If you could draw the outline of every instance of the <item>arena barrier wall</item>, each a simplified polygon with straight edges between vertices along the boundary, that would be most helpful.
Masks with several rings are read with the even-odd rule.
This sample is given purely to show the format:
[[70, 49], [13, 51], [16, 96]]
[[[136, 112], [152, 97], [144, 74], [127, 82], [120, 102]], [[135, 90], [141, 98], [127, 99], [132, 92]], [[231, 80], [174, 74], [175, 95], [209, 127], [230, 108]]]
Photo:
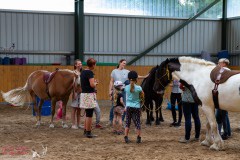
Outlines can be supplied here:
[[[57, 68], [64, 69], [68, 69], [72, 70], [74, 66], [55, 66], [57, 65], [51, 66], [34, 66], [22, 65], [24, 66], [18, 65], [0, 65], [0, 90], [4, 92], [6, 92], [12, 89], [19, 88], [17, 87], [22, 87], [25, 85], [27, 78], [30, 74], [31, 73], [37, 70], [47, 70], [52, 72], [53, 71]], [[97, 96], [98, 100], [108, 100], [110, 99], [108, 94], [110, 77], [111, 71], [117, 66], [97, 66], [94, 71], [95, 75], [95, 78], [99, 81], [99, 85], [97, 87]], [[144, 75], [148, 74], [148, 73], [152, 67], [153, 66], [127, 66], [126, 69], [131, 70], [136, 70], [139, 74], [140, 75]], [[0, 102], [4, 102], [4, 101], [1, 95], [0, 98]], [[139, 80], [139, 85], [141, 81], [142, 80]]]

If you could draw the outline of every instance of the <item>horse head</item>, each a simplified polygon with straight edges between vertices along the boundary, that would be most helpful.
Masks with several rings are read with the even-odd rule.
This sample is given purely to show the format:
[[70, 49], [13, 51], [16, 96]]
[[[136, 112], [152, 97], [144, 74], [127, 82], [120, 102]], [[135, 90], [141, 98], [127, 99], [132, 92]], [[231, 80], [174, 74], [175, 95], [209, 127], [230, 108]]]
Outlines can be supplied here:
[[176, 71], [180, 71], [180, 67], [181, 65], [178, 59], [174, 58], [170, 59], [167, 59], [161, 63], [157, 70], [156, 69], [155, 77], [155, 81], [153, 86], [153, 90], [158, 94], [163, 94], [165, 90], [165, 87], [171, 82], [172, 78], [172, 72]]

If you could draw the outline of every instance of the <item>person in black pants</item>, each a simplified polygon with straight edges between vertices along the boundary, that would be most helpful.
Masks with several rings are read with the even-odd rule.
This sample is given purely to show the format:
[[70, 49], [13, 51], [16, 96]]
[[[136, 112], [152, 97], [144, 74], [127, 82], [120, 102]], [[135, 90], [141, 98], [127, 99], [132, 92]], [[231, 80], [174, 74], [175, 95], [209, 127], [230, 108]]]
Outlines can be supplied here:
[[[179, 87], [180, 84], [178, 80], [173, 80], [173, 82], [171, 86], [172, 86], [172, 90], [170, 98], [171, 104], [171, 108], [173, 120], [173, 123], [170, 124], [170, 126], [174, 126], [176, 127], [181, 126], [182, 114], [182, 99], [181, 94], [182, 92]], [[175, 104], [177, 100], [178, 108], [178, 122], [176, 118], [176, 113]]]
[[[228, 115], [228, 112], [224, 110], [218, 109], [216, 109], [216, 119], [218, 126], [219, 133], [221, 136], [223, 140], [224, 140], [228, 139], [231, 135], [231, 130], [230, 123]], [[228, 68], [227, 67], [230, 63], [228, 59], [226, 58], [221, 58], [220, 60], [219, 58], [218, 65], [221, 67], [226, 70], [231, 70]], [[222, 126], [223, 128], [224, 133], [222, 134], [221, 135], [221, 130]]]
[[84, 126], [85, 130], [84, 131], [84, 135], [88, 138], [96, 137], [96, 136], [92, 134], [91, 129], [92, 131], [92, 119], [94, 108], [98, 107], [97, 106], [96, 96], [96, 92], [95, 89], [98, 83], [94, 78], [94, 74], [92, 70], [95, 68], [96, 64], [96, 60], [92, 58], [89, 58], [87, 61], [87, 67], [86, 69], [82, 71], [81, 76], [80, 74], [81, 80], [82, 92], [80, 96], [80, 108], [86, 109], [85, 110], [86, 116]]
[[192, 116], [194, 120], [195, 130], [195, 138], [192, 139], [192, 141], [199, 141], [200, 134], [201, 124], [199, 116], [198, 108], [198, 104], [194, 102], [194, 100], [192, 96], [192, 94], [189, 89], [181, 85], [180, 86], [180, 87], [183, 91], [182, 98], [183, 104], [183, 111], [185, 119], [185, 137], [180, 138], [179, 142], [182, 143], [186, 143], [190, 142], [191, 128], [192, 128], [191, 123], [191, 116]]

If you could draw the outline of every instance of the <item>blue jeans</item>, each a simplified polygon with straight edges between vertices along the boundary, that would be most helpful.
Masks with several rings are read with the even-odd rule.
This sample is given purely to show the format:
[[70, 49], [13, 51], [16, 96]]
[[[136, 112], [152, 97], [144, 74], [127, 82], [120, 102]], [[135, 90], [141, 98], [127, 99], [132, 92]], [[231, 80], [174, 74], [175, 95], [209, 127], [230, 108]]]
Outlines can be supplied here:
[[184, 102], [182, 103], [183, 107], [183, 111], [185, 119], [185, 139], [188, 140], [190, 139], [191, 131], [191, 114], [193, 118], [194, 119], [195, 129], [195, 138], [199, 138], [200, 134], [201, 124], [198, 111], [198, 105], [196, 103], [192, 103]]
[[221, 129], [223, 126], [224, 135], [231, 136], [231, 130], [230, 123], [228, 115], [228, 112], [224, 110], [218, 109], [216, 109], [216, 119], [218, 126], [219, 134], [221, 134]]
[[95, 107], [94, 110], [96, 117], [96, 125], [100, 123], [101, 112], [100, 109], [98, 102], [97, 103], [96, 109]]
[[[112, 122], [114, 117], [114, 112], [113, 114], [114, 107], [114, 103], [112, 100], [112, 105], [110, 110], [109, 121]], [[122, 92], [123, 96], [123, 101], [126, 106], [126, 92], [124, 91]], [[124, 121], [126, 114], [126, 112], [124, 112], [122, 116], [122, 121]]]

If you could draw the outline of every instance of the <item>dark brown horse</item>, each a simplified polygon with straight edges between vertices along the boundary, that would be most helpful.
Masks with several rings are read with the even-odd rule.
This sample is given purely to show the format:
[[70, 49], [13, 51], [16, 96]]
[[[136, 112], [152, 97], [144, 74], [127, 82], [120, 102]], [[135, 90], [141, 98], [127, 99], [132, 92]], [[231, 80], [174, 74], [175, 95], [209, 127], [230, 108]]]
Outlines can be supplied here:
[[[60, 100], [63, 102], [63, 119], [62, 124], [64, 129], [68, 127], [65, 122], [66, 120], [66, 105], [69, 99], [69, 95], [70, 95], [73, 89], [76, 84], [80, 84], [80, 76], [76, 72], [65, 69], [61, 70], [56, 70], [55, 72], [51, 73], [47, 71], [43, 70], [34, 71], [34, 72], [30, 74], [24, 87], [19, 88], [11, 90], [5, 93], [1, 92], [3, 97], [5, 101], [12, 104], [16, 106], [23, 106], [27, 102], [31, 102], [32, 105], [34, 105], [34, 110], [36, 114], [37, 122], [36, 126], [40, 126], [41, 122], [41, 111], [44, 100], [51, 99], [52, 113], [50, 128], [54, 127], [53, 121], [55, 110], [56, 102]], [[36, 96], [40, 97], [40, 100], [37, 108], [36, 104]]]
[[[153, 90], [153, 86], [155, 82], [155, 76], [156, 70], [160, 67], [157, 65], [150, 70], [149, 75], [148, 77], [144, 79], [141, 85], [141, 86], [143, 90], [145, 95], [144, 100], [144, 108], [142, 109], [146, 109], [147, 114], [147, 118], [146, 123], [147, 125], [151, 125], [151, 121], [154, 121], [153, 115], [153, 111], [155, 111], [156, 114], [156, 118], [155, 123], [156, 125], [160, 125], [160, 122], [163, 122], [162, 109], [161, 104], [162, 106], [163, 98], [163, 94], [158, 94]], [[153, 108], [153, 100], [155, 103], [155, 110]]]

